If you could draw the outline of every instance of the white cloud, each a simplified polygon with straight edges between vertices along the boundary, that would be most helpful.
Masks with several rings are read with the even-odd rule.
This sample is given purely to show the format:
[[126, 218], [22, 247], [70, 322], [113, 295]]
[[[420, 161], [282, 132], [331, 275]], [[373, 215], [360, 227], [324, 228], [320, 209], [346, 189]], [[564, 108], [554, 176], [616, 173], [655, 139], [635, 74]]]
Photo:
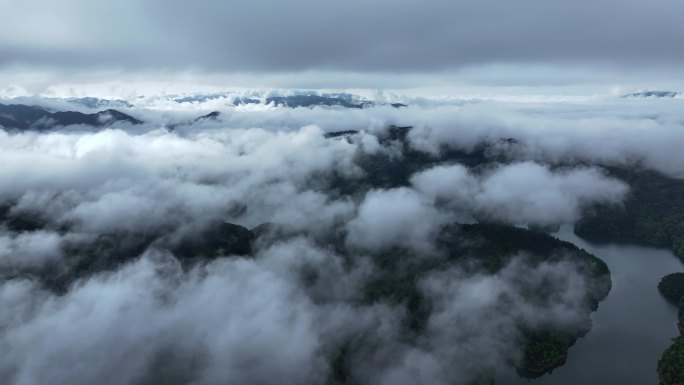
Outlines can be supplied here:
[[464, 211], [482, 219], [492, 219], [514, 224], [555, 225], [565, 223], [572, 223], [579, 219], [583, 208], [596, 204], [619, 204], [628, 190], [628, 186], [622, 182], [608, 177], [595, 168], [580, 168], [552, 170], [548, 167], [531, 162], [503, 165], [481, 175], [474, 175], [461, 165], [435, 167], [412, 176], [412, 183], [419, 191], [434, 199], [445, 201], [454, 209]]
[[[156, 127], [158, 112], [147, 112], [152, 121], [142, 130], [58, 131], [39, 133], [0, 133], [0, 245], [0, 267], [7, 278], [0, 287], [0, 348], [8, 353], [0, 361], [0, 376], [12, 384], [151, 383], [324, 383], [330, 372], [330, 363], [346, 345], [350, 369], [359, 383], [468, 383], [485, 367], [509, 362], [519, 356], [519, 325], [583, 323], [589, 314], [580, 302], [590, 287], [572, 263], [561, 261], [534, 265], [521, 256], [494, 275], [467, 273], [457, 265], [421, 278], [420, 291], [434, 303], [424, 336], [408, 339], [403, 325], [406, 303], [364, 302], [364, 285], [379, 272], [369, 255], [396, 246], [412, 249], [411, 257], [433, 251], [433, 237], [441, 225], [463, 218], [465, 214], [512, 223], [549, 224], [575, 221], [583, 208], [596, 203], [619, 203], [627, 188], [595, 167], [576, 166], [576, 161], [591, 160], [627, 165], [634, 158], [662, 171], [679, 163], [675, 155], [667, 164], [660, 143], [677, 143], [680, 112], [669, 102], [657, 103], [656, 119], [639, 117], [651, 108], [643, 101], [588, 104], [496, 102], [454, 103], [424, 101], [424, 105], [398, 109], [381, 107], [366, 110], [312, 109], [226, 110], [216, 122], [193, 123], [172, 132]], [[331, 173], [341, 176], [336, 184], [366, 182], [356, 161], [363, 153], [383, 151], [374, 133], [382, 133], [388, 124], [417, 125], [410, 135], [412, 146], [437, 153], [441, 145], [470, 151], [479, 143], [516, 138], [498, 148], [516, 161], [475, 170], [454, 164], [438, 164], [413, 175], [410, 186], [359, 191], [345, 197], [329, 187]], [[205, 227], [222, 219], [252, 226], [268, 221], [286, 225], [295, 235], [257, 246], [254, 258], [225, 258], [183, 267], [163, 250], [179, 239], [201, 233]], [[110, 267], [112, 271], [86, 271], [57, 294], [44, 287], [40, 276], [25, 274], [59, 260], [66, 271], [75, 263], [111, 256], [96, 247], [101, 236], [117, 246], [133, 236], [152, 237], [140, 250], [119, 257], [127, 263]], [[550, 280], [558, 283], [550, 303], [526, 302], [522, 293]], [[6, 217], [36, 219], [41, 230], [13, 230]], [[361, 130], [359, 137], [324, 139], [325, 131]], [[622, 140], [611, 130], [619, 124], [629, 135]], [[570, 162], [574, 167], [554, 167], [543, 163]]]
[[357, 216], [349, 222], [349, 233], [347, 241], [350, 246], [365, 248], [376, 251], [393, 246], [400, 246], [419, 251], [430, 251], [432, 238], [438, 229], [439, 225], [444, 223], [447, 218], [436, 210], [432, 203], [410, 188], [397, 188], [389, 190], [372, 190], [367, 193], [364, 200], [359, 207]]

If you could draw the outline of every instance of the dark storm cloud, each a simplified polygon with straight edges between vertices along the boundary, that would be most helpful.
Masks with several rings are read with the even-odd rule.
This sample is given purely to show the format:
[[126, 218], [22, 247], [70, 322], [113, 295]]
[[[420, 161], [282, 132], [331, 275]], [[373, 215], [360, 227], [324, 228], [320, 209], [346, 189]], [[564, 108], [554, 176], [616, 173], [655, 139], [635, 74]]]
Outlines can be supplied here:
[[506, 1], [366, 1], [324, 2], [307, 0], [232, 2], [209, 0], [198, 2], [149, 0], [141, 2], [125, 1], [95, 7], [86, 1], [74, 0], [58, 3], [33, 0], [24, 3], [1, 5], [0, 10], [12, 20], [0, 28], [1, 63], [28, 63], [36, 65], [195, 68], [223, 71], [297, 71], [311, 69], [354, 71], [436, 71], [486, 63], [594, 63], [624, 66], [682, 64], [684, 53], [679, 47], [684, 28], [678, 17], [684, 13], [684, 3], [672, 0], [640, 1], [598, 1], [552, 2], [540, 0]]

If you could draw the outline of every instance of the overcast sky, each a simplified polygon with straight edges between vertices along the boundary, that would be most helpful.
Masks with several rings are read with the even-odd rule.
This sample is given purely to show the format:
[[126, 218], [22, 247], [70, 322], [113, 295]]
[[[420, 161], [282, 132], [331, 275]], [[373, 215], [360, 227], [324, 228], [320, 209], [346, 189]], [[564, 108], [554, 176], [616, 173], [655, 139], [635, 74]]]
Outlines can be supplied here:
[[[401, 88], [453, 84], [512, 86], [548, 86], [590, 84], [655, 87], [668, 84], [682, 72], [684, 53], [680, 46], [684, 38], [684, 2], [677, 0], [629, 0], [571, 1], [525, 0], [516, 1], [482, 0], [436, 1], [378, 0], [374, 1], [268, 0], [233, 2], [214, 0], [126, 0], [102, 2], [83, 0], [28, 0], [20, 1], [0, 0], [0, 13], [5, 16], [0, 28], [0, 70], [3, 82], [25, 76], [36, 82], [36, 73], [49, 77], [77, 76], [141, 77], [172, 78], [177, 74], [220, 77], [226, 85], [257, 86]], [[346, 75], [344, 79], [329, 74]]]

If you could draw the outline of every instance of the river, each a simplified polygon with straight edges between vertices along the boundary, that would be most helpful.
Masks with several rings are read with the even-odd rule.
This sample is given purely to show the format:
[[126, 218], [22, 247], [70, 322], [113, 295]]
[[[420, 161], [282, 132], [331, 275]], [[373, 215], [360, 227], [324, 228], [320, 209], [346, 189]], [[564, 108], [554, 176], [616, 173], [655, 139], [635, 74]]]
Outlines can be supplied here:
[[679, 334], [676, 326], [677, 309], [663, 298], [657, 290], [657, 284], [664, 275], [684, 270], [682, 263], [669, 250], [640, 246], [620, 244], [594, 244], [583, 240], [574, 235], [570, 226], [564, 226], [554, 236], [573, 243], [604, 260], [610, 268], [613, 284], [612, 290], [606, 299], [600, 303], [599, 308], [592, 316], [593, 324], [591, 331], [570, 349], [566, 363], [549, 374], [536, 379], [523, 379], [511, 372], [496, 378], [496, 385], [548, 385], [610, 384], [631, 385], [658, 385], [656, 366], [661, 354], [670, 344], [670, 339]]

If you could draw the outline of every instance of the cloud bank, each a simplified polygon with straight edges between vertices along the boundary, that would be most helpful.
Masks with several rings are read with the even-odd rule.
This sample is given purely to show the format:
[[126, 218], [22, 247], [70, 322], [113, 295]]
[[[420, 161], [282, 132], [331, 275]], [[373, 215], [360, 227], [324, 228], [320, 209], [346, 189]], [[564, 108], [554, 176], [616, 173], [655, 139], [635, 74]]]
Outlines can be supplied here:
[[[583, 210], [598, 203], [619, 204], [629, 189], [598, 166], [580, 164], [592, 157], [562, 142], [567, 155], [559, 158], [530, 150], [534, 144], [551, 153], [554, 135], [532, 137], [530, 131], [552, 120], [538, 105], [490, 102], [495, 111], [531, 126], [495, 124], [482, 113], [484, 102], [459, 106], [433, 106], [355, 110], [308, 108], [243, 111], [224, 109], [218, 120], [195, 122], [172, 130], [156, 127], [154, 110], [144, 128], [10, 133], [0, 133], [0, 184], [0, 304], [0, 344], [8, 354], [0, 360], [0, 379], [9, 384], [85, 384], [97, 381], [108, 384], [195, 383], [305, 383], [352, 382], [364, 384], [468, 384], [488, 372], [521, 359], [520, 345], [528, 329], [550, 324], [557, 328], [586, 326], [590, 316], [584, 298], [594, 290], [579, 264], [559, 255], [539, 264], [524, 254], [511, 255], [500, 270], [489, 274], [458, 263], [417, 278], [417, 294], [432, 305], [419, 334], [406, 326], [414, 310], [407, 301], [368, 300], [368, 286], [388, 272], [377, 261], [378, 256], [415, 263], [445, 259], [435, 240], [445, 225], [476, 219], [520, 225], [552, 225], [575, 222]], [[254, 244], [253, 256], [206, 258], [174, 254], [187, 239], [200, 239], [224, 220], [251, 228], [269, 221], [281, 235], [269, 237], [269, 226]], [[392, 162], [427, 159], [401, 186], [374, 186], [366, 159], [376, 159], [382, 172], [392, 172]], [[484, 146], [485, 164], [473, 167], [438, 157], [456, 149], [472, 156]], [[668, 105], [649, 128], [663, 136], [674, 135], [675, 114]], [[604, 142], [607, 154], [598, 160], [611, 164], [631, 164], [609, 152], [623, 147], [646, 155], [650, 147]], [[615, 111], [606, 124], [633, 122], [625, 130], [639, 130], [646, 120]], [[569, 104], [567, 120], [601, 122], [589, 112]], [[414, 124], [404, 142], [391, 136], [390, 123]], [[523, 294], [537, 291], [554, 281], [553, 296], [532, 301]], [[324, 133], [344, 129], [361, 130], [358, 134], [326, 139]], [[557, 119], [558, 135], [570, 135], [570, 123]]]

